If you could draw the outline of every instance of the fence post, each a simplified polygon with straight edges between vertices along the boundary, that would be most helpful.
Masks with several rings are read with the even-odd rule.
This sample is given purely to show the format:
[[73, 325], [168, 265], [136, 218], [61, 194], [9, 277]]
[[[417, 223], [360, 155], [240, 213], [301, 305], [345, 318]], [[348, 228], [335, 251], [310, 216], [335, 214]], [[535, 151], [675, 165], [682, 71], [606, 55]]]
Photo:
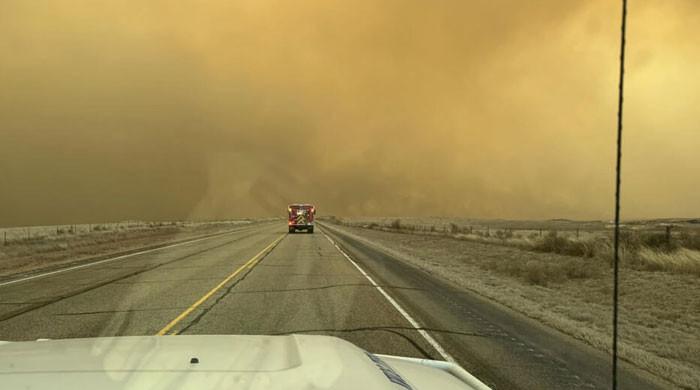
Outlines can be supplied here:
[[542, 228], [540, 228], [539, 231], [539, 236], [542, 237]]
[[579, 228], [577, 228], [576, 231], [576, 237], [578, 240], [579, 236]]
[[667, 225], [666, 228], [666, 241], [667, 245], [670, 245], [671, 243], [671, 225]]
[[31, 237], [30, 229], [28, 226], [26, 230], [27, 234], [27, 239], [28, 241]]
[[3, 245], [6, 246], [7, 244], [7, 231], [4, 231], [4, 236]]

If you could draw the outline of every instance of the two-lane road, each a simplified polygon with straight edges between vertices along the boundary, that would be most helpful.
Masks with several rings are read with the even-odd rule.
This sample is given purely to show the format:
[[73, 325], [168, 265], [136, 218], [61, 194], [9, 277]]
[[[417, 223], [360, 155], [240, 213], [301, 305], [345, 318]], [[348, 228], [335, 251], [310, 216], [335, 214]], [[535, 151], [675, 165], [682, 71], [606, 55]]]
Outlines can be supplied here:
[[65, 338], [122, 335], [135, 335], [154, 334], [207, 291], [235, 266], [256, 253], [277, 234], [274, 225], [256, 226], [203, 240], [197, 240], [110, 262], [101, 262], [96, 265], [10, 284], [0, 285], [0, 340], [30, 340], [38, 338]]
[[[0, 340], [24, 340], [124, 335], [177, 334], [277, 334], [303, 333], [335, 335], [346, 339], [371, 352], [438, 359], [452, 358], [492, 386], [505, 389], [604, 388], [608, 382], [607, 369], [600, 356], [573, 343], [558, 345], [525, 321], [444, 283], [387, 255], [355, 241], [329, 226], [314, 234], [286, 234], [286, 226], [273, 223], [253, 226], [218, 236], [184, 243], [82, 268], [8, 284], [0, 284]], [[629, 388], [656, 388], [631, 373], [625, 377]], [[572, 345], [581, 350], [567, 357]], [[587, 364], [582, 359], [592, 358]]]
[[[428, 343], [411, 329], [409, 324], [351, 263], [321, 234], [285, 234], [286, 226], [267, 224], [215, 237], [75, 270], [0, 286], [0, 340], [33, 340], [41, 338], [67, 338], [124, 335], [173, 334], [271, 334], [308, 333], [340, 335], [369, 350], [411, 356], [435, 355]], [[269, 253], [260, 251], [280, 240]]]

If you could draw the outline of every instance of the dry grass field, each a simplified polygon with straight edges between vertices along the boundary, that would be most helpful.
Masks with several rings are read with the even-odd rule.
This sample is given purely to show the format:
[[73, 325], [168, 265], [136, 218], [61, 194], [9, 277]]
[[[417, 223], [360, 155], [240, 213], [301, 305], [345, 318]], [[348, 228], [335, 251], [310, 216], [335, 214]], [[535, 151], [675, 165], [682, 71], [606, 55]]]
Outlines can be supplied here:
[[[581, 340], [601, 350], [608, 351], [611, 344], [611, 316], [612, 282], [609, 230], [604, 224], [588, 223], [586, 232], [580, 226], [577, 239], [575, 229], [551, 233], [554, 229], [543, 222], [541, 235], [537, 224], [510, 227], [504, 220], [488, 226], [489, 234], [485, 234], [484, 226], [472, 222], [417, 219], [368, 219], [331, 219], [340, 228], [360, 239], [456, 283]], [[670, 244], [667, 240], [666, 231], [653, 224], [640, 224], [636, 226], [627, 225], [623, 237], [623, 252], [620, 291], [621, 358], [675, 383], [681, 388], [700, 389], [700, 261], [697, 230], [693, 227], [672, 227]], [[573, 223], [554, 221], [558, 228], [573, 227]]]
[[136, 221], [93, 224], [0, 228], [0, 279], [29, 272], [58, 267], [70, 263], [82, 261], [90, 258], [151, 246], [230, 229], [236, 226], [253, 223], [249, 220], [232, 220], [230, 221], [196, 222], [148, 222]]
[[[534, 221], [481, 220], [434, 218], [354, 218], [344, 219], [330, 218], [331, 221], [342, 225], [376, 230], [436, 236], [446, 236], [456, 239], [514, 247], [538, 252], [553, 253], [583, 258], [593, 258], [611, 261], [612, 247], [612, 225], [601, 221], [584, 221], [556, 220]], [[694, 274], [700, 276], [700, 220], [670, 220], [632, 221], [624, 224], [621, 233], [622, 259], [625, 265], [639, 270], [664, 271]], [[573, 267], [578, 263], [570, 262], [569, 266]]]

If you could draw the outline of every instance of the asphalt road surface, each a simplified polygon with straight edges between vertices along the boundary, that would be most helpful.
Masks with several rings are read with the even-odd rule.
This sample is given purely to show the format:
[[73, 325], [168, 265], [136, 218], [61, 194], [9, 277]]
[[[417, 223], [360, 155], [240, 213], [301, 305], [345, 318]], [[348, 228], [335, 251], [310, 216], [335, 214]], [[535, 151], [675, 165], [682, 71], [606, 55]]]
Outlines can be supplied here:
[[[313, 234], [287, 234], [287, 227], [281, 222], [253, 226], [222, 235], [180, 244], [83, 267], [22, 280], [0, 282], [0, 340], [26, 340], [125, 335], [220, 334], [324, 334], [342, 337], [371, 352], [445, 360], [453, 359], [494, 389], [601, 389], [610, 387], [610, 364], [607, 356], [563, 335], [543, 327], [517, 314], [448, 283], [390, 256], [351, 239], [332, 227], [324, 225]], [[620, 382], [623, 389], [653, 389], [665, 387], [639, 371], [623, 365]]]

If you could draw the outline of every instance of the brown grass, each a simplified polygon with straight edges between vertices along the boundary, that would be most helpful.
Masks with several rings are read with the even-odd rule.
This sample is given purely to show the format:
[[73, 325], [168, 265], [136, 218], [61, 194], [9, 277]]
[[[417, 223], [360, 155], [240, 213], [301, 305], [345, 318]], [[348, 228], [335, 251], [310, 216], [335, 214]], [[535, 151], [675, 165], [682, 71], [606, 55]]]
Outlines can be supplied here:
[[603, 273], [605, 269], [601, 262], [575, 258], [556, 259], [559, 261], [554, 261], [544, 258], [542, 259], [531, 259], [524, 261], [520, 261], [513, 259], [486, 262], [481, 265], [482, 268], [496, 272], [500, 274], [518, 278], [529, 284], [545, 286], [558, 283], [562, 283], [570, 279], [582, 279], [596, 277]]
[[670, 271], [678, 273], [695, 275], [700, 276], [700, 251], [683, 248], [670, 252], [660, 251], [645, 247], [639, 250], [638, 254], [639, 262], [643, 269], [654, 271]]
[[[612, 284], [609, 256], [580, 257], [529, 249], [514, 245], [497, 245], [488, 237], [478, 237], [485, 242], [455, 238], [451, 235], [409, 234], [370, 229], [344, 228], [343, 230], [366, 243], [468, 289], [479, 293], [601, 350], [609, 352], [611, 333], [610, 323]], [[623, 270], [620, 287], [620, 353], [622, 358], [683, 388], [700, 390], [700, 285], [697, 274], [691, 272], [697, 265], [697, 251], [683, 249], [667, 252], [662, 248], [649, 248], [647, 240], [638, 243], [626, 243], [623, 249]], [[600, 242], [600, 250], [610, 251], [609, 240]]]
[[60, 227], [35, 227], [35, 235], [25, 238], [8, 241], [7, 245], [0, 244], [0, 277], [7, 277], [16, 274], [51, 268], [101, 255], [121, 252], [143, 247], [185, 239], [196, 236], [229, 229], [242, 223], [251, 223], [247, 221], [231, 221], [216, 223], [185, 223], [181, 224], [161, 223], [153, 223], [135, 226], [131, 229], [121, 228], [114, 224], [103, 224], [93, 225], [90, 231], [84, 230], [81, 234], [69, 233]]
[[550, 231], [544, 238], [538, 239], [533, 242], [531, 249], [543, 252], [548, 252], [581, 257], [593, 257], [597, 254], [600, 254], [600, 248], [603, 240], [576, 240], [558, 235], [556, 231]]
[[[440, 224], [415, 222], [409, 223], [402, 219], [381, 219], [368, 222], [362, 219], [351, 221], [333, 217], [331, 222], [345, 226], [384, 231], [448, 237], [460, 240], [514, 247], [537, 252], [552, 253], [583, 258], [595, 258], [611, 264], [613, 252], [610, 231], [582, 232], [581, 238], [572, 235], [572, 231], [564, 232], [550, 230], [540, 234], [531, 230], [516, 231], [502, 226], [497, 229], [460, 225], [453, 222]], [[700, 275], [700, 265], [697, 259], [700, 252], [700, 231], [682, 231], [670, 237], [665, 232], [653, 231], [622, 230], [621, 235], [621, 249], [623, 265], [642, 270]], [[529, 265], [493, 265], [492, 269], [507, 275], [523, 277], [534, 284], [544, 285], [570, 278], [566, 275], [581, 275], [585, 277], [598, 274], [596, 269], [600, 264], [593, 262], [585, 263], [592, 271], [581, 272], [580, 262], [568, 262], [564, 264], [541, 264], [536, 262]]]

